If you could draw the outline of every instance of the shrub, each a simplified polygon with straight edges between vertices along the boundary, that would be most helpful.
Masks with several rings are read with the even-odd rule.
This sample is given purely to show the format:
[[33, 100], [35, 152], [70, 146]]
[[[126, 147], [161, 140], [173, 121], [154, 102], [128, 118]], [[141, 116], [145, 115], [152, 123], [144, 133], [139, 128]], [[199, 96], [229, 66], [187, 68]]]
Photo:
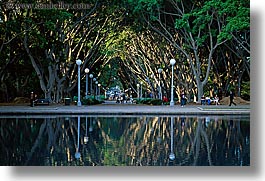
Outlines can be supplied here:
[[158, 99], [152, 99], [151, 101], [150, 99], [150, 104], [153, 105], [162, 105], [162, 100]]
[[158, 99], [148, 98], [142, 98], [140, 99], [138, 98], [133, 100], [137, 103], [135, 104], [140, 104], [155, 105], [162, 105], [162, 100]]
[[82, 101], [82, 105], [93, 105], [100, 104], [104, 103], [104, 101], [100, 101], [96, 99], [92, 98], [94, 99], [89, 98], [87, 99], [82, 99], [81, 103]]
[[249, 101], [250, 99], [250, 81], [246, 82], [242, 82], [242, 86], [241, 95], [242, 98]]

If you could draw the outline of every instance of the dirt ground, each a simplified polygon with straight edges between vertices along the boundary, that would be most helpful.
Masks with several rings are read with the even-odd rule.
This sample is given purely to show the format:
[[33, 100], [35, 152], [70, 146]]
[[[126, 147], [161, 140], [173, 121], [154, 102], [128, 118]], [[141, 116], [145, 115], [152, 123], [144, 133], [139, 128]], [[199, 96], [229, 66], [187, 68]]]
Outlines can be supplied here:
[[30, 105], [30, 99], [28, 98], [22, 97], [18, 97], [16, 98], [11, 102], [0, 102], [0, 106], [7, 106], [22, 105]]
[[[234, 100], [235, 103], [239, 105], [249, 105], [250, 103], [250, 101], [247, 101], [243, 99], [240, 97], [235, 97]], [[230, 101], [230, 98], [228, 97], [224, 97], [223, 99], [219, 101], [221, 105], [229, 105]]]

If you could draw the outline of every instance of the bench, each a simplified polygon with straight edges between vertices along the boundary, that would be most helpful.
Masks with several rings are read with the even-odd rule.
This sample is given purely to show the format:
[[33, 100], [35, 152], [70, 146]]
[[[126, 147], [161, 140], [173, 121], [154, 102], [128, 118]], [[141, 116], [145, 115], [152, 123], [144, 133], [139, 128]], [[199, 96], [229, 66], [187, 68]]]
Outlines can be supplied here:
[[50, 103], [48, 98], [45, 98], [41, 99], [36, 99], [34, 102], [35, 105], [49, 105], [49, 103]]

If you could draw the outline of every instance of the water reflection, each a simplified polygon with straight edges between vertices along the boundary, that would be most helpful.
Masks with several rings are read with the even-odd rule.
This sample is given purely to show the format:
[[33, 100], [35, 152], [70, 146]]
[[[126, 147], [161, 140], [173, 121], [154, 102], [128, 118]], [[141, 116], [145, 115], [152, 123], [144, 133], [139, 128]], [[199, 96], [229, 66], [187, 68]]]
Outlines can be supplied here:
[[150, 117], [146, 116], [138, 117], [70, 117], [65, 117], [55, 116], [46, 118], [40, 117], [0, 118], [0, 165], [58, 165], [73, 166], [77, 165], [100, 166], [114, 165], [121, 166], [165, 166], [169, 165], [180, 166], [194, 166], [198, 165], [203, 166], [245, 166], [250, 165], [250, 117], [191, 117], [184, 116], [174, 117]]
[[80, 159], [81, 155], [79, 151], [79, 147], [80, 137], [80, 116], [78, 116], [78, 126], [77, 133], [78, 131], [77, 143], [75, 157], [76, 159]]
[[174, 117], [171, 117], [171, 125], [170, 130], [171, 134], [170, 132], [171, 137], [171, 141], [170, 144], [171, 148], [169, 158], [171, 160], [175, 160], [175, 156], [173, 148], [174, 137], [173, 139], [174, 133], [173, 127], [174, 125]]

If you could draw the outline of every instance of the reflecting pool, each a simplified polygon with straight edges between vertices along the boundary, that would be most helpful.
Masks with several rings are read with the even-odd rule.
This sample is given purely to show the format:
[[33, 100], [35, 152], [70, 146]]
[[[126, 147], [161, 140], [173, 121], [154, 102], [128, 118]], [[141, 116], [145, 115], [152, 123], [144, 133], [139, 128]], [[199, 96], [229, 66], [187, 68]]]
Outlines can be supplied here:
[[178, 116], [174, 117], [144, 116], [115, 116], [110, 117], [106, 116], [64, 116], [60, 115], [56, 116], [46, 116], [22, 117], [0, 117], [0, 165], [17, 166], [250, 166], [250, 116]]

